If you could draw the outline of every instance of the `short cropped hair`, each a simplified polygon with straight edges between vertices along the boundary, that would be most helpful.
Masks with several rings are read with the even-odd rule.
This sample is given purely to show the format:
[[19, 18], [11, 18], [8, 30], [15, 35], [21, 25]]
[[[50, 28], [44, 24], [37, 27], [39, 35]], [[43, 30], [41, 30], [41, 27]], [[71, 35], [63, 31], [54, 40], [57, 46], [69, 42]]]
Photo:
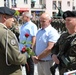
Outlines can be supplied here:
[[27, 18], [32, 18], [32, 17], [29, 12], [23, 12], [23, 15], [29, 17]]

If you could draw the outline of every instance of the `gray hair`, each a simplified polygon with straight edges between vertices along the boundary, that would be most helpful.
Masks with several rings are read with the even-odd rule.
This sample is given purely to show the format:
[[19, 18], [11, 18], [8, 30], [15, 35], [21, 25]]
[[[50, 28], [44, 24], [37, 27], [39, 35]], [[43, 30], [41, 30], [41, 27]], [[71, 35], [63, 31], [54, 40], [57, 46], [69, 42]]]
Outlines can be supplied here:
[[29, 12], [23, 12], [23, 15], [29, 17], [27, 18], [32, 18], [32, 17]]

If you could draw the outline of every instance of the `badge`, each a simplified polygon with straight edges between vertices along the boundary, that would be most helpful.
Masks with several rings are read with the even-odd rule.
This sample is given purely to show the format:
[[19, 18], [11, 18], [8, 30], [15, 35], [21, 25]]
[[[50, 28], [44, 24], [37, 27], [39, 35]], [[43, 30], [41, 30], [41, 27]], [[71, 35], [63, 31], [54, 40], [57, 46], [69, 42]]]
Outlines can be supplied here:
[[16, 45], [16, 40], [14, 39], [11, 40], [11, 45]]

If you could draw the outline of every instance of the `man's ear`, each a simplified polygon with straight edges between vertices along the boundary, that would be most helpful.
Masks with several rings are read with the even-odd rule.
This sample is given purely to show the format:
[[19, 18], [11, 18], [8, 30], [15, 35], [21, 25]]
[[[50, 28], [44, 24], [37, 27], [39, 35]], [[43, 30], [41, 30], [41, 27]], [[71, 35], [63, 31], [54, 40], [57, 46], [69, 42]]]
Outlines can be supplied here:
[[51, 23], [52, 21], [50, 18], [49, 22]]
[[5, 15], [3, 15], [3, 19], [6, 20], [7, 16]]

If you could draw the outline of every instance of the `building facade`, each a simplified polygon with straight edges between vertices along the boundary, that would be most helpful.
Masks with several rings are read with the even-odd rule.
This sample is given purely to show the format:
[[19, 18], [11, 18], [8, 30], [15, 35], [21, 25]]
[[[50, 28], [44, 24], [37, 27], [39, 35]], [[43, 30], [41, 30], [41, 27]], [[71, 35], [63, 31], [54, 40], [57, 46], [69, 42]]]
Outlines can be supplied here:
[[73, 10], [76, 10], [76, 0], [73, 0]]
[[1, 6], [6, 6], [13, 9], [17, 10], [21, 13], [25, 11], [31, 12], [29, 13], [32, 14], [34, 17], [34, 19], [38, 19], [36, 18], [43, 12], [48, 12], [49, 13], [51, 17], [57, 13], [58, 13], [58, 9], [61, 9], [63, 11], [69, 10], [73, 10], [73, 4], [75, 7], [75, 5], [74, 1], [76, 0], [1, 0], [0, 5]]

